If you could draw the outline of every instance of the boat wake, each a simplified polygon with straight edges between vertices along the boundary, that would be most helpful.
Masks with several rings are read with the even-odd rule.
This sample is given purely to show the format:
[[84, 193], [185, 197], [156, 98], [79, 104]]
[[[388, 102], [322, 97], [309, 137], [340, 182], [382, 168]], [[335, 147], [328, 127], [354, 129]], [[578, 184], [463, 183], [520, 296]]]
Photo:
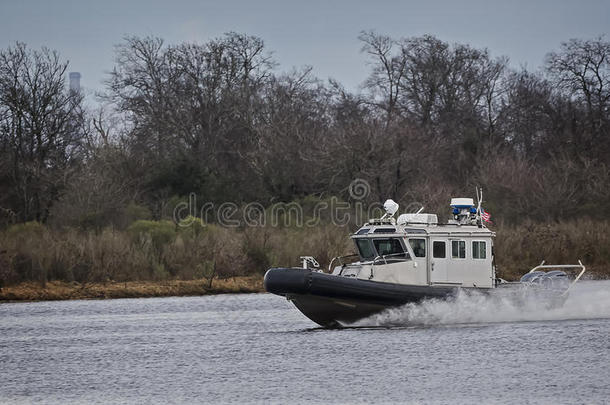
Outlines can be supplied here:
[[573, 287], [565, 304], [559, 307], [551, 308], [533, 297], [518, 297], [502, 294], [461, 293], [451, 299], [432, 299], [417, 303], [412, 303], [396, 308], [390, 309], [346, 326], [355, 327], [429, 326], [438, 325], [531, 321], [610, 318], [610, 281], [582, 281]]

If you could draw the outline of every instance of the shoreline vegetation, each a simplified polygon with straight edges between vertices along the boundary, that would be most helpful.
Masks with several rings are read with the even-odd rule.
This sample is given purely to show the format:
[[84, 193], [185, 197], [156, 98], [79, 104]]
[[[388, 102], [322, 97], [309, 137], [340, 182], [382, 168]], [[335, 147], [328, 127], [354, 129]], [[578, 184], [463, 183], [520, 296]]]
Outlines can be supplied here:
[[264, 292], [262, 277], [254, 276], [243, 276], [226, 279], [218, 279], [213, 281], [211, 286], [206, 279], [192, 280], [142, 281], [81, 283], [75, 282], [56, 281], [48, 282], [43, 288], [40, 283], [26, 282], [0, 289], [0, 302], [22, 302], [64, 300], [135, 298], [168, 297], [173, 296], [197, 296], [221, 294], [248, 293], [257, 293]]
[[[264, 292], [262, 282], [264, 273], [269, 267], [299, 266], [299, 255], [312, 255], [318, 259], [322, 269], [326, 269], [333, 257], [350, 254], [354, 251], [348, 236], [357, 226], [322, 224], [311, 227], [285, 226], [281, 227], [227, 228], [190, 218], [187, 226], [167, 221], [137, 220], [124, 230], [107, 228], [100, 230], [55, 229], [36, 222], [13, 225], [0, 233], [0, 302], [53, 300], [207, 295], [211, 294]], [[526, 222], [520, 225], [507, 225], [501, 222], [490, 226], [497, 234], [494, 247], [498, 277], [514, 281], [543, 260], [550, 264], [575, 264], [580, 259], [588, 269], [587, 278], [610, 278], [610, 266], [610, 222], [581, 219], [551, 223]]]

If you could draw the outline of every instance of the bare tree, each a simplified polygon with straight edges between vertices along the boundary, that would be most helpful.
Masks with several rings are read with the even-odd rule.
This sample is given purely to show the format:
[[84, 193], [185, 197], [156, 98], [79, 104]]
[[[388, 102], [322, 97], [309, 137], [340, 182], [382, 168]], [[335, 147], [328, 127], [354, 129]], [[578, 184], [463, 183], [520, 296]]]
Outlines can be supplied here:
[[[572, 39], [563, 43], [559, 52], [552, 52], [547, 55], [546, 66], [551, 77], [570, 99], [583, 105], [586, 110], [589, 126], [588, 130], [580, 140], [584, 145], [585, 149], [598, 148], [603, 137], [608, 137], [608, 116], [610, 112], [610, 42], [605, 41], [600, 37], [593, 40]], [[602, 149], [600, 156], [607, 155], [608, 149]]]
[[397, 48], [397, 42], [388, 36], [378, 34], [372, 31], [362, 31], [358, 39], [363, 43], [362, 47], [362, 51], [370, 55], [374, 59], [371, 63], [372, 67], [371, 73], [364, 83], [365, 87], [371, 91], [373, 100], [377, 106], [384, 110], [386, 114], [386, 126], [390, 124], [394, 116], [401, 88], [401, 82], [406, 72], [406, 64], [405, 55], [398, 50], [398, 54], [393, 54], [393, 48]]
[[607, 110], [610, 99], [610, 42], [604, 41], [601, 37], [594, 40], [583, 40], [575, 39], [562, 43], [561, 52], [552, 52], [547, 55], [547, 69], [563, 88], [578, 99], [584, 101], [590, 114], [597, 113], [599, 119], [603, 116], [603, 112]]
[[39, 51], [29, 51], [25, 44], [18, 43], [13, 47], [0, 52], [0, 151], [2, 158], [3, 189], [0, 195], [0, 204], [19, 213], [19, 219], [45, 221], [50, 207], [57, 196], [67, 170], [79, 158], [85, 113], [82, 107], [82, 94], [67, 90], [65, 83], [67, 63], [61, 61], [58, 54], [45, 48]]

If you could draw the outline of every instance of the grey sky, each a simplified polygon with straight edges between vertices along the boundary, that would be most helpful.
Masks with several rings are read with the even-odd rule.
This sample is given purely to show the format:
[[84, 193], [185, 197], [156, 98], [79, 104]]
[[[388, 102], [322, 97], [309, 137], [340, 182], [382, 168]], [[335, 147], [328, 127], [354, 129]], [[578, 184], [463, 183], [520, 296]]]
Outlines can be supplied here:
[[317, 76], [323, 79], [332, 77], [355, 90], [369, 72], [357, 38], [360, 30], [373, 29], [397, 38], [430, 34], [450, 42], [467, 43], [477, 47], [487, 47], [494, 56], [507, 55], [515, 67], [525, 65], [534, 71], [541, 65], [545, 54], [570, 38], [590, 38], [610, 32], [610, 2], [598, 0], [566, 1], [457, 1], [453, 0], [385, 1], [280, 1], [225, 0], [216, 2], [200, 0], [152, 1], [0, 0], [0, 47], [5, 48], [20, 40], [35, 48], [45, 45], [60, 52], [63, 58], [70, 61], [70, 70], [82, 72], [82, 85], [89, 89], [100, 89], [102, 80], [113, 65], [113, 45], [119, 43], [125, 35], [158, 36], [170, 43], [186, 41], [205, 41], [229, 31], [236, 31], [261, 37], [280, 65], [279, 70], [286, 71], [296, 66], [312, 65]]

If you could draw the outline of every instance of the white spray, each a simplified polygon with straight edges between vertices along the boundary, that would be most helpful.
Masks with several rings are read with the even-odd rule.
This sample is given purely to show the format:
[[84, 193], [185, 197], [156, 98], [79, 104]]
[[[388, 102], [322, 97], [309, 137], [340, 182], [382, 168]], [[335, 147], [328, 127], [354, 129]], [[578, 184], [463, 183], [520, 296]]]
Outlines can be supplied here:
[[610, 281], [583, 281], [575, 285], [564, 305], [556, 308], [548, 308], [541, 302], [533, 298], [518, 300], [501, 294], [461, 293], [455, 297], [447, 300], [433, 299], [414, 304], [407, 304], [401, 307], [388, 310], [360, 321], [351, 326], [385, 326], [436, 325], [482, 323], [584, 319], [610, 318]]

